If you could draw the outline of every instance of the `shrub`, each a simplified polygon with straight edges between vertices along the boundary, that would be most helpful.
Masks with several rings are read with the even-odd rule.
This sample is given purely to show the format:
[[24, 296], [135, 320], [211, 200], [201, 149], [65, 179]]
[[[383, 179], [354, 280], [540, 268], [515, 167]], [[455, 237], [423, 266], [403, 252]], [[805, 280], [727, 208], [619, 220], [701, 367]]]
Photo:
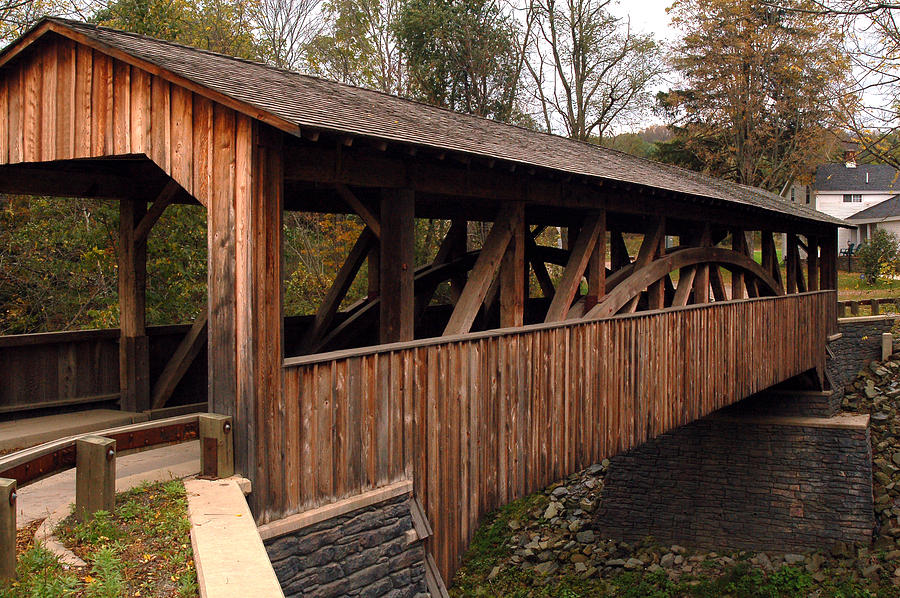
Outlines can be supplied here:
[[874, 284], [881, 278], [885, 278], [895, 275], [898, 271], [898, 259], [900, 259], [900, 242], [896, 235], [882, 229], [876, 229], [869, 240], [861, 246], [858, 252], [858, 258], [861, 271], [868, 283]]

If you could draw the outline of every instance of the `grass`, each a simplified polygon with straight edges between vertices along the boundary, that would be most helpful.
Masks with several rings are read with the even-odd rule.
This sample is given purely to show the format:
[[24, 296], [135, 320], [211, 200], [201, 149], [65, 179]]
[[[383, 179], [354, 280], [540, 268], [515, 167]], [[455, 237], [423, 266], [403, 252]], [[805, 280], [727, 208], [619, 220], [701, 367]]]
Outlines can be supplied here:
[[19, 557], [17, 583], [0, 586], [0, 598], [31, 598], [56, 597], [113, 598], [124, 596], [159, 598], [194, 598], [199, 594], [189, 536], [190, 526], [187, 516], [187, 501], [182, 481], [172, 481], [145, 485], [117, 495], [115, 514], [99, 511], [89, 523], [78, 523], [71, 517], [63, 521], [56, 531], [57, 537], [89, 565], [82, 569], [63, 567], [54, 555], [41, 546], [26, 546]]

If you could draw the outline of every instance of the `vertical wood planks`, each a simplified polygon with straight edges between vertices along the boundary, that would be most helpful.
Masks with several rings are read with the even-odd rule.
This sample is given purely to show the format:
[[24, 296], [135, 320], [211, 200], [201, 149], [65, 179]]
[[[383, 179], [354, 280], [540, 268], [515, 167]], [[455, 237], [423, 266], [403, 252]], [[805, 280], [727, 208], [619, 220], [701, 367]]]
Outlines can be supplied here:
[[[298, 463], [282, 475], [301, 479], [300, 502], [306, 509], [412, 475], [435, 533], [428, 546], [446, 579], [455, 571], [482, 515], [586, 466], [698, 418], [774, 384], [822, 364], [833, 291], [718, 303], [699, 307], [494, 334], [479, 338], [413, 342], [407, 349], [346, 351], [336, 358], [310, 358], [312, 364], [284, 366], [286, 405], [297, 403], [286, 429], [299, 430], [299, 436], [285, 435], [286, 450], [296, 442]], [[274, 513], [295, 511], [286, 504], [269, 506]]]

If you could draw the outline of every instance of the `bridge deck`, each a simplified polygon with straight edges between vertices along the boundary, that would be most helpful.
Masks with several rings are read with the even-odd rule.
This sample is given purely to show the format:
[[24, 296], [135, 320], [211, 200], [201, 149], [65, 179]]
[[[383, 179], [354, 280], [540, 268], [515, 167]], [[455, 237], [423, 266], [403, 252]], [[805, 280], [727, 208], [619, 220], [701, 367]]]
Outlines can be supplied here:
[[796, 375], [824, 366], [824, 349], [835, 306], [834, 290], [738, 301], [559, 325], [544, 325], [367, 348], [285, 360], [283, 404], [271, 406], [284, 414], [263, 413], [257, 443], [259, 459], [273, 463], [254, 484], [254, 493], [277, 514], [298, 512], [404, 478], [412, 478], [435, 532], [430, 548], [445, 579], [451, 579], [482, 515], [580, 469]]

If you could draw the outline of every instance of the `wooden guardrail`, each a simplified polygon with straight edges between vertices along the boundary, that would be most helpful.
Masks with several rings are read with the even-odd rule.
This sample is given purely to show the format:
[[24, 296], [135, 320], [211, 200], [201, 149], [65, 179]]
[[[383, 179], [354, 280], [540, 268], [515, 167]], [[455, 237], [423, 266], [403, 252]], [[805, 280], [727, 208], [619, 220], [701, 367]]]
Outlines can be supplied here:
[[891, 297], [887, 298], [876, 298], [860, 300], [846, 300], [837, 302], [838, 312], [838, 317], [859, 316], [861, 307], [869, 309], [869, 315], [879, 315], [883, 310], [883, 306], [893, 306], [893, 311], [900, 311], [900, 297]]
[[147, 422], [64, 438], [0, 457], [0, 579], [14, 577], [16, 553], [16, 503], [18, 490], [43, 478], [76, 467], [76, 491], [75, 514], [80, 519], [87, 518], [99, 510], [113, 511], [115, 503], [115, 470], [117, 457], [145, 450], [199, 439], [201, 444], [201, 475], [213, 478], [228, 477], [234, 474], [232, 421], [230, 417], [213, 414], [194, 414]]
[[820, 291], [776, 297], [744, 300], [553, 325], [543, 325], [403, 343], [290, 359], [284, 362], [283, 424], [257, 430], [258, 454], [270, 456], [254, 481], [254, 492], [263, 492], [267, 506], [277, 513], [298, 513], [406, 478], [412, 478], [435, 533], [428, 545], [445, 580], [451, 578], [483, 514], [578, 470], [801, 373], [824, 366], [826, 338], [835, 325], [835, 291]]

